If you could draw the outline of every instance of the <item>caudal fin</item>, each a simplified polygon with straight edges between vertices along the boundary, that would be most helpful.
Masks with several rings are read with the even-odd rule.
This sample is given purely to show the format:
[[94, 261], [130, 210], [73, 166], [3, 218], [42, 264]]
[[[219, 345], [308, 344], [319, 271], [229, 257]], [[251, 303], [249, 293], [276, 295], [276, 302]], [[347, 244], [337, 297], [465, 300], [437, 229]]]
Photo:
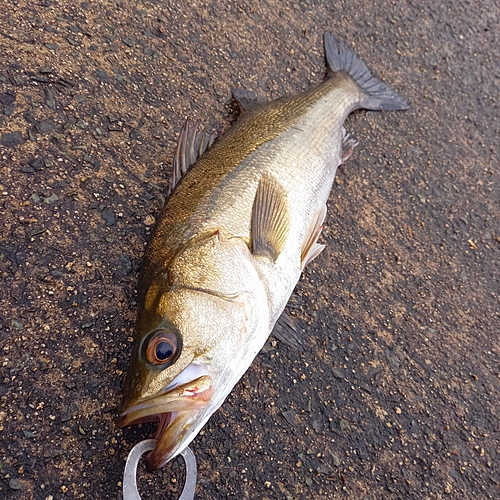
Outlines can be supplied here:
[[329, 69], [329, 76], [340, 72], [349, 75], [363, 92], [364, 95], [359, 104], [359, 108], [363, 108], [373, 110], [403, 110], [409, 108], [409, 103], [400, 95], [394, 90], [372, 75], [370, 71], [364, 63], [352, 49], [342, 42], [337, 42], [332, 33], [327, 31], [324, 35], [324, 41], [326, 57]]

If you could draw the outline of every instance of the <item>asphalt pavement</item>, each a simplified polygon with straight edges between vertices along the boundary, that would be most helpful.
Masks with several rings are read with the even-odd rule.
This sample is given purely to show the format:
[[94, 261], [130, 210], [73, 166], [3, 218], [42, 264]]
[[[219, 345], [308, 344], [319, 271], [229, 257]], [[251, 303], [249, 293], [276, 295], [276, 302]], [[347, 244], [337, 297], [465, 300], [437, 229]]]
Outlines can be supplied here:
[[[409, 111], [385, 113], [358, 111], [345, 124], [359, 143], [352, 158], [340, 167], [330, 198], [322, 240], [328, 248], [306, 269], [289, 306], [304, 347], [289, 347], [272, 337], [225, 403], [191, 445], [198, 462], [197, 499], [500, 499], [500, 200], [499, 171], [500, 5], [494, 1], [266, 1], [172, 2], [113, 0], [70, 2], [66, 0], [6, 1], [0, 12], [0, 497], [18, 499], [119, 499], [125, 458], [134, 444], [155, 434], [154, 424], [120, 430], [115, 421], [129, 358], [136, 307], [136, 286], [142, 253], [165, 198], [176, 139], [186, 116], [201, 120], [207, 130], [224, 131], [236, 118], [231, 88], [249, 89], [265, 100], [293, 94], [320, 83], [325, 75], [322, 35], [327, 29], [352, 46], [372, 70], [411, 102]], [[153, 474], [139, 467], [139, 486], [144, 499], [177, 498], [184, 482], [180, 460]]]

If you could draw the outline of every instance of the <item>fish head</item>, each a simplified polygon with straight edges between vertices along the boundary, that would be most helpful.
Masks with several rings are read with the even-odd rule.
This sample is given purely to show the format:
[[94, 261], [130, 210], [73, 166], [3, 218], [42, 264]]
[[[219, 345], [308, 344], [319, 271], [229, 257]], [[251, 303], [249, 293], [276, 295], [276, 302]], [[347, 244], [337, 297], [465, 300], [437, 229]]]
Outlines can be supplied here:
[[144, 300], [140, 301], [133, 350], [120, 411], [120, 425], [124, 426], [152, 421], [159, 421], [156, 446], [147, 459], [149, 469], [158, 469], [183, 450], [196, 435], [211, 415], [222, 403], [262, 346], [255, 346], [256, 332], [268, 327], [267, 303], [261, 293], [256, 295], [251, 284], [252, 280], [262, 287], [253, 268], [249, 265], [247, 248], [216, 233], [188, 246], [168, 267], [168, 284], [155, 279], [150, 284]]

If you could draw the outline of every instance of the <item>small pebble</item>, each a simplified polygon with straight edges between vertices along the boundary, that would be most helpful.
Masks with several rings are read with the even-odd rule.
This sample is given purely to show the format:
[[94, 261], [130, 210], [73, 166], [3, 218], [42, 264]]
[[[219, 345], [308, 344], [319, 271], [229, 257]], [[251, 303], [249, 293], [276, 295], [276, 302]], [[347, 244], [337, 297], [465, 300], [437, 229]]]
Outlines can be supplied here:
[[148, 226], [154, 225], [156, 221], [155, 220], [154, 216], [150, 215], [149, 215], [144, 219], [144, 223], [147, 227]]
[[18, 490], [22, 489], [22, 485], [18, 479], [14, 478], [11, 478], [9, 482], [9, 488], [13, 490]]

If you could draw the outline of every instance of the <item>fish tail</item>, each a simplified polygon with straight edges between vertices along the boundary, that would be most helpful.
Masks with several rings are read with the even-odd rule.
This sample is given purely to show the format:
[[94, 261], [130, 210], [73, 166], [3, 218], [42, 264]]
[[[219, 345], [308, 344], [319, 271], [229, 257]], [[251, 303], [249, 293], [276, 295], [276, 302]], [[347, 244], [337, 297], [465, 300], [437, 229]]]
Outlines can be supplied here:
[[332, 33], [327, 31], [324, 35], [324, 41], [326, 57], [328, 65], [328, 75], [331, 77], [340, 72], [346, 74], [355, 82], [362, 92], [362, 96], [358, 107], [373, 110], [403, 110], [409, 108], [409, 103], [401, 95], [384, 83], [372, 75], [370, 71], [364, 63], [354, 51], [343, 42], [337, 42]]

